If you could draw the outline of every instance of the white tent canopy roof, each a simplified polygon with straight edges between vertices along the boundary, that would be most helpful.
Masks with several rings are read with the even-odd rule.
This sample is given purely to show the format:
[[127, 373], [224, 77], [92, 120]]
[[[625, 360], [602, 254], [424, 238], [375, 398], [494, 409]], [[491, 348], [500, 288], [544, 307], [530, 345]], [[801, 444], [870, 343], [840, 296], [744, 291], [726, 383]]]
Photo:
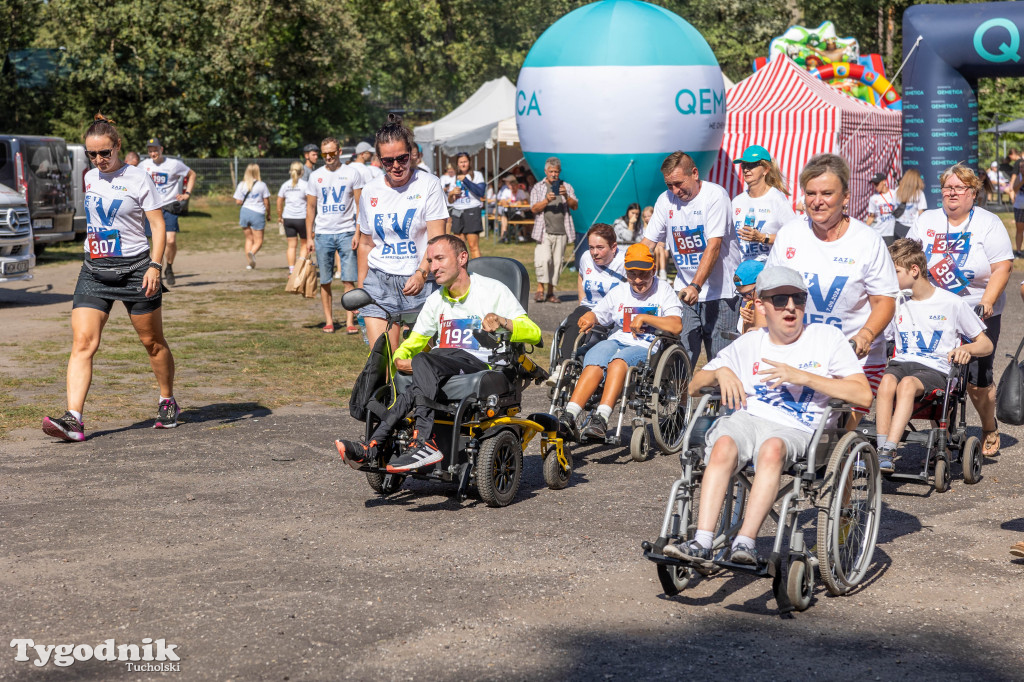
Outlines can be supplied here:
[[498, 123], [515, 115], [515, 86], [504, 76], [485, 83], [472, 95], [449, 114], [434, 122], [415, 129], [415, 140], [426, 148], [440, 147], [448, 155], [464, 151], [470, 153], [478, 152], [492, 136], [492, 132]]

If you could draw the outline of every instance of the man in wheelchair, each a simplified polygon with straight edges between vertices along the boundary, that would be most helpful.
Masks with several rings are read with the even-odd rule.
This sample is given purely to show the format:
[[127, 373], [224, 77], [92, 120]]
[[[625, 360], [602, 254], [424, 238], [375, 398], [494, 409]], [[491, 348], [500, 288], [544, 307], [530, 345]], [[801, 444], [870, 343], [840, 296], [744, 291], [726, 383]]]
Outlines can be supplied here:
[[[889, 247], [901, 291], [910, 291], [910, 300], [904, 300], [892, 323], [895, 333], [895, 353], [883, 375], [878, 389], [876, 412], [879, 468], [882, 473], [894, 473], [894, 455], [913, 413], [915, 400], [946, 387], [950, 363], [967, 364], [974, 357], [987, 356], [993, 352], [993, 344], [984, 332], [986, 326], [963, 298], [931, 284], [928, 279], [927, 260], [920, 241], [905, 238], [897, 240]], [[960, 345], [961, 337], [971, 339], [971, 343]]]
[[767, 328], [754, 330], [740, 337], [694, 375], [688, 392], [697, 396], [702, 388], [718, 385], [724, 406], [736, 411], [717, 420], [705, 436], [710, 448], [702, 481], [697, 529], [693, 540], [666, 545], [663, 554], [678, 559], [710, 562], [716, 524], [732, 476], [753, 460], [755, 473], [743, 523], [731, 548], [731, 562], [756, 566], [759, 562], [754, 540], [776, 497], [783, 473], [804, 454], [830, 397], [867, 408], [872, 403], [872, 391], [858, 359], [838, 327], [822, 324], [802, 324], [808, 289], [801, 275], [788, 267], [766, 267], [756, 280], [756, 307], [766, 318]]
[[[644, 244], [633, 244], [625, 254], [625, 270], [629, 285], [612, 288], [592, 310], [583, 315], [578, 324], [580, 333], [587, 333], [597, 324], [604, 326], [614, 325], [617, 329], [610, 337], [593, 345], [584, 356], [584, 369], [560, 418], [562, 428], [577, 440], [581, 438], [603, 440], [606, 434], [608, 420], [622, 391], [629, 368], [645, 360], [649, 346], [656, 341], [656, 335], [643, 329], [663, 331], [676, 336], [682, 332], [682, 306], [669, 284], [655, 276], [655, 259]], [[581, 435], [578, 429], [578, 420], [585, 405], [601, 384], [603, 377], [604, 387], [599, 404]]]
[[[429, 241], [426, 254], [430, 270], [440, 288], [427, 298], [410, 335], [395, 352], [395, 370], [412, 374], [412, 390], [403, 391], [366, 443], [340, 440], [335, 443], [341, 457], [354, 468], [376, 458], [378, 447], [395, 427], [414, 407], [415, 425], [413, 436], [403, 453], [389, 462], [386, 468], [389, 473], [405, 473], [430, 467], [443, 459], [443, 453], [431, 437], [434, 426], [433, 410], [419, 396], [431, 402], [440, 399], [441, 386], [451, 377], [488, 370], [489, 350], [481, 347], [473, 331], [493, 332], [503, 330], [511, 332], [511, 341], [537, 345], [541, 339], [541, 330], [527, 315], [515, 294], [501, 281], [466, 271], [469, 255], [464, 242], [452, 235], [437, 235]], [[428, 342], [437, 334], [437, 346], [427, 351]]]

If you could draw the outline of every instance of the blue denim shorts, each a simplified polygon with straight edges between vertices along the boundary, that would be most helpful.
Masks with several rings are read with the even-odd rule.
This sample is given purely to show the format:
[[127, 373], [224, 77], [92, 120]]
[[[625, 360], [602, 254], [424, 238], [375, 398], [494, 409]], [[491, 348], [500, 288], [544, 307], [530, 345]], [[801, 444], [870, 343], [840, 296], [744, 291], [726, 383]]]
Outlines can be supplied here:
[[648, 350], [647, 346], [638, 346], [626, 344], [616, 340], [607, 339], [597, 343], [587, 351], [584, 357], [584, 366], [598, 366], [606, 368], [612, 360], [619, 359], [624, 361], [630, 368], [646, 360]]
[[386, 319], [387, 313], [397, 313], [420, 308], [429, 294], [437, 288], [433, 280], [428, 280], [424, 287], [419, 294], [412, 296], [406, 296], [402, 292], [409, 275], [394, 275], [370, 269], [367, 274], [363, 286], [364, 290], [372, 297], [376, 304], [372, 304], [364, 307], [360, 311], [363, 316], [382, 319]]
[[265, 217], [264, 213], [259, 212], [243, 207], [240, 210], [240, 226], [250, 228], [254, 230], [261, 231], [265, 229]]
[[314, 241], [321, 284], [329, 284], [333, 279], [335, 261], [334, 254], [339, 253], [341, 281], [355, 283], [358, 278], [357, 256], [355, 251], [351, 248], [355, 232], [327, 234], [315, 232]]
[[[179, 225], [178, 220], [179, 216], [165, 209], [162, 212], [165, 224], [165, 232], [179, 232]], [[148, 219], [144, 219], [144, 229], [146, 237], [152, 238], [152, 236]]]

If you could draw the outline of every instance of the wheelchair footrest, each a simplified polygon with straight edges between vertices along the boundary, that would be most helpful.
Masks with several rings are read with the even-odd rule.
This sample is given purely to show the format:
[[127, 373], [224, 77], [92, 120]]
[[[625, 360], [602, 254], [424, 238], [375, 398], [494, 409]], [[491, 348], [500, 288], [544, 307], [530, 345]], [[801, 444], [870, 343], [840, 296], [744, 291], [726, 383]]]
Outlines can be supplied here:
[[929, 483], [929, 476], [925, 473], [920, 473], [916, 474], [910, 473], [893, 473], [891, 474], [883, 474], [883, 478], [888, 480], [927, 484]]

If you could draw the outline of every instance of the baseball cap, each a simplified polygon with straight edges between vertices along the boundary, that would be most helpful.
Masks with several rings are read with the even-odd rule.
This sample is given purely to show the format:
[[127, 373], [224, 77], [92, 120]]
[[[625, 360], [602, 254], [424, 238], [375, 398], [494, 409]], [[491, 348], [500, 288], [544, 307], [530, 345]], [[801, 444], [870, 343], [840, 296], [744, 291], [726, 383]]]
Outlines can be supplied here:
[[158, 137], [150, 137], [146, 143], [146, 147], [164, 147]]
[[319, 148], [314, 144], [308, 144], [303, 147], [303, 153], [314, 152], [318, 152]]
[[746, 286], [755, 284], [758, 276], [763, 270], [766, 262], [758, 260], [747, 260], [740, 264], [737, 268], [734, 275], [734, 284], [737, 286]]
[[994, 161], [990, 164], [991, 169], [992, 168], [998, 168], [998, 162]]
[[363, 141], [358, 143], [355, 149], [355, 154], [360, 154], [368, 152], [373, 153], [375, 148], [367, 142]]
[[803, 292], [807, 292], [807, 287], [802, 275], [796, 271], [788, 267], [782, 266], [765, 267], [760, 274], [756, 276], [756, 291], [759, 295], [764, 291], [784, 287], [793, 287]]
[[743, 162], [751, 163], [763, 161], [771, 161], [770, 153], [763, 147], [758, 145], [751, 145], [746, 148], [740, 158], [733, 161], [734, 165]]
[[871, 184], [876, 185], [883, 181], [887, 178], [886, 174], [879, 172], [872, 176], [870, 180]]
[[652, 270], [655, 266], [655, 261], [653, 255], [646, 245], [642, 243], [635, 243], [628, 248], [624, 260], [624, 265], [626, 269], [642, 270]]

